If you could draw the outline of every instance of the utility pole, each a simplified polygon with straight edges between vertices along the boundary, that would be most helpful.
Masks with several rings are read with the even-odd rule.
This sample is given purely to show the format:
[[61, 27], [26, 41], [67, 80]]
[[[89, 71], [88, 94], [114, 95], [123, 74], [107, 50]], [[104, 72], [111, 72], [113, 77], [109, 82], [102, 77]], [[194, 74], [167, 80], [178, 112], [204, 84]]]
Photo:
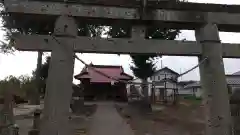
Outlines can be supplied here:
[[[180, 76], [182, 72], [181, 68], [180, 67]], [[180, 81], [182, 81], [182, 75], [180, 78]]]
[[161, 70], [163, 67], [163, 62], [161, 58]]

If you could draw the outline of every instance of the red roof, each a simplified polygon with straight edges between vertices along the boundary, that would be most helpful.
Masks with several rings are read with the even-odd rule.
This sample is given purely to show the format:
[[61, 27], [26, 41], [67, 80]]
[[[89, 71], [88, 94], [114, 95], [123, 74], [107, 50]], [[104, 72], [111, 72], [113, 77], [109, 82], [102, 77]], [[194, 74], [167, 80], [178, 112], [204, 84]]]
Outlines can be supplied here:
[[[75, 78], [79, 80], [85, 78], [89, 78], [91, 82], [102, 82], [109, 83], [114, 80], [111, 79], [107, 77], [108, 76], [109, 76], [115, 79], [122, 80], [132, 80], [133, 78], [133, 77], [125, 73], [124, 72], [122, 67], [120, 66], [115, 66], [97, 65], [91, 65], [92, 68], [90, 68], [84, 67], [81, 72], [81, 73], [75, 76]], [[107, 75], [107, 76], [105, 76], [102, 74], [100, 74], [103, 73]], [[96, 71], [94, 70], [98, 70]], [[95, 69], [92, 69], [93, 68]]]

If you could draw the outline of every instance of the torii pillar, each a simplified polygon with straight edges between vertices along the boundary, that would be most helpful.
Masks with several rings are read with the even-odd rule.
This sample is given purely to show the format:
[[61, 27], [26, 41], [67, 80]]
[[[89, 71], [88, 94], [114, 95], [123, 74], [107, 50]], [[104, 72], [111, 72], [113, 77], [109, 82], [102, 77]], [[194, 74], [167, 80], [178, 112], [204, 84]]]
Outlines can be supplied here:
[[[68, 121], [69, 115], [69, 109], [72, 92], [73, 69], [74, 67], [74, 47], [73, 40], [57, 40], [56, 38], [56, 43], [52, 45], [51, 61], [50, 63], [49, 72], [46, 89], [45, 100], [43, 115], [44, 115], [43, 120], [41, 124], [40, 131], [40, 135], [69, 135], [71, 134], [69, 125]], [[70, 38], [75, 38], [77, 35], [77, 25], [74, 19], [70, 17], [64, 16], [60, 16], [56, 21], [54, 32], [54, 34], [56, 37], [60, 36]], [[47, 43], [48, 41], [46, 38], [45, 42]]]
[[202, 50], [202, 54], [199, 58], [199, 62], [206, 58], [208, 59], [200, 65], [200, 72], [201, 84], [203, 91], [204, 105], [206, 121], [206, 135], [232, 135], [232, 128], [230, 110], [229, 97], [224, 69], [222, 54], [222, 45], [220, 40], [219, 35], [218, 29], [216, 24], [209, 23], [196, 30], [195, 35], [196, 33], [196, 40], [201, 44]]
[[2, 104], [0, 100], [0, 135], [13, 135], [14, 131], [13, 132], [14, 127], [13, 129], [13, 124], [15, 123], [13, 111], [13, 94], [12, 92], [14, 88], [10, 85], [12, 84], [7, 84], [7, 88], [6, 86], [3, 93], [5, 94], [4, 95], [3, 103]]

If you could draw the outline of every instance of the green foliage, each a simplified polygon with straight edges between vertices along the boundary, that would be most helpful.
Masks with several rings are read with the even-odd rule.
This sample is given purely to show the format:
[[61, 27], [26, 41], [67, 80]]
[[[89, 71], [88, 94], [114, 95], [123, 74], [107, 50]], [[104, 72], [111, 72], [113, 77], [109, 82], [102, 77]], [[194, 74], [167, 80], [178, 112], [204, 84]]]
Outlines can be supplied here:
[[[48, 56], [45, 61], [41, 66], [40, 73], [39, 72], [40, 82], [40, 88], [44, 91], [40, 91], [41, 94], [44, 94], [45, 92], [46, 85], [46, 81], [48, 77], [48, 72], [50, 64], [51, 58], [52, 57]], [[32, 74], [34, 79], [36, 78], [37, 68], [33, 71], [33, 72]]]
[[195, 100], [202, 100], [202, 98], [201, 97], [197, 97], [193, 95], [187, 95], [189, 96], [184, 96], [184, 99]]
[[46, 58], [46, 62], [41, 66], [40, 75], [41, 80], [46, 80], [48, 76], [48, 71], [50, 64], [51, 57], [49, 56], [47, 57]]
[[3, 95], [6, 90], [10, 90], [10, 89], [15, 91], [19, 91], [20, 89], [20, 87], [21, 83], [19, 79], [13, 76], [9, 76], [7, 77], [3, 80], [0, 80], [0, 95]]
[[46, 58], [46, 60], [42, 65], [40, 71], [40, 76], [41, 86], [40, 87], [44, 90], [40, 92], [43, 94], [45, 93], [46, 85], [46, 81], [48, 77], [48, 70], [50, 65], [51, 57], [50, 56]]
[[146, 61], [148, 60], [153, 56], [145, 55], [131, 55], [132, 59], [132, 63], [135, 65], [131, 66], [130, 67], [130, 68], [133, 72], [136, 77], [137, 75], [137, 77], [142, 79], [146, 79], [151, 76], [153, 75], [156, 70], [155, 66], [152, 61]]
[[0, 41], [0, 53], [7, 54], [12, 54], [14, 51], [14, 49], [12, 45], [3, 41]]
[[[155, 64], [154, 63], [154, 59], [160, 56], [157, 54], [149, 54], [147, 55], [131, 55], [133, 65], [130, 67], [136, 77], [143, 79], [147, 79], [149, 77], [153, 75], [156, 70]], [[180, 32], [179, 30], [168, 29], [164, 28], [164, 29], [153, 27], [148, 27], [147, 29], [146, 38], [151, 39], [159, 39], [170, 40], [174, 40], [176, 37]]]
[[27, 76], [20, 76], [19, 79], [21, 82], [21, 88], [22, 92], [27, 93], [35, 89], [36, 89], [36, 82], [35, 78]]
[[147, 38], [151, 39], [155, 39], [174, 40], [176, 37], [180, 32], [179, 30], [174, 29], [160, 28], [152, 27], [148, 27], [147, 32]]
[[13, 94], [23, 97], [25, 97], [27, 93], [28, 92], [34, 89], [35, 89], [36, 85], [35, 84], [35, 79], [34, 81], [33, 77], [25, 76], [21, 75], [23, 76], [17, 77], [13, 76], [9, 76], [2, 80], [0, 80], [0, 95], [4, 95], [3, 94], [5, 90], [9, 90], [11, 89], [13, 93]]
[[5, 32], [4, 36], [4, 40], [2, 41], [0, 41], [0, 53], [7, 54], [11, 54], [15, 51], [14, 46], [15, 43], [12, 37], [13, 37], [13, 33], [16, 33], [17, 32], [16, 29], [11, 29], [8, 24], [10, 18], [9, 17], [7, 14], [3, 13], [3, 11], [0, 12], [2, 13], [1, 16], [3, 20], [2, 22], [3, 26], [2, 30]]
[[[15, 42], [14, 41], [13, 36], [19, 34], [27, 34], [31, 35], [32, 34], [40, 34], [51, 35], [54, 31], [54, 23], [55, 25], [56, 18], [52, 17], [49, 17], [48, 19], [40, 21], [36, 20], [34, 21], [30, 18], [24, 18], [24, 16], [13, 15], [4, 12], [4, 7], [2, 7], [1, 15], [3, 27], [3, 29], [1, 30], [5, 31], [5, 37], [4, 41], [0, 41], [0, 53], [12, 53], [15, 51], [14, 46]], [[101, 35], [102, 32], [104, 28], [105, 27], [98, 25], [89, 24], [82, 22], [78, 24], [78, 35], [81, 36], [89, 35], [93, 37]]]

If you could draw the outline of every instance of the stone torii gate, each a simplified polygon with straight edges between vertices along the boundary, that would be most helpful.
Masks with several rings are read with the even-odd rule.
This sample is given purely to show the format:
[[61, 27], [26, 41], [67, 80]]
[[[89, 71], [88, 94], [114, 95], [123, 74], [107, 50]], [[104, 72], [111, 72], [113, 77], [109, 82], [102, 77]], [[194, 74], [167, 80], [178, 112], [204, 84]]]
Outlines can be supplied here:
[[[224, 70], [223, 57], [228, 58], [240, 58], [240, 44], [221, 44], [218, 30], [229, 31], [239, 31], [240, 25], [240, 12], [237, 10], [240, 6], [227, 6], [215, 4], [177, 3], [170, 6], [165, 2], [160, 2], [153, 4], [149, 2], [145, 6], [153, 8], [142, 16], [132, 0], [128, 2], [125, 6], [117, 0], [112, 3], [105, 1], [92, 1], [91, 3], [81, 0], [77, 3], [50, 2], [11, 0], [5, 0], [4, 4], [6, 11], [12, 15], [21, 15], [22, 19], [28, 16], [31, 20], [42, 21], [35, 16], [41, 16], [41, 20], [48, 16], [57, 17], [53, 36], [49, 35], [18, 35], [14, 37], [16, 42], [16, 49], [26, 51], [52, 51], [52, 57], [49, 72], [49, 77], [47, 81], [47, 86], [44, 113], [44, 118], [41, 130], [41, 135], [65, 135], [70, 134], [68, 124], [68, 110], [70, 102], [72, 85], [72, 79], [74, 63], [74, 52], [126, 54], [132, 53], [136, 54], [155, 53], [163, 55], [190, 56], [198, 56], [199, 60], [207, 59], [200, 67], [201, 82], [204, 90], [204, 97], [206, 109], [206, 135], [231, 135], [231, 120], [229, 100], [227, 87]], [[80, 20], [94, 23], [111, 24], [115, 21], [122, 21], [127, 23], [132, 26], [132, 34], [131, 38], [113, 38], [107, 39], [87, 37], [82, 37], [77, 35], [77, 26], [76, 22]], [[197, 42], [145, 39], [146, 24], [150, 20], [154, 26], [195, 30]]]

